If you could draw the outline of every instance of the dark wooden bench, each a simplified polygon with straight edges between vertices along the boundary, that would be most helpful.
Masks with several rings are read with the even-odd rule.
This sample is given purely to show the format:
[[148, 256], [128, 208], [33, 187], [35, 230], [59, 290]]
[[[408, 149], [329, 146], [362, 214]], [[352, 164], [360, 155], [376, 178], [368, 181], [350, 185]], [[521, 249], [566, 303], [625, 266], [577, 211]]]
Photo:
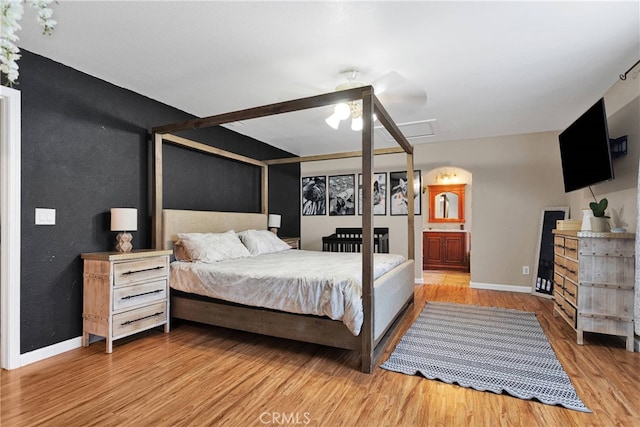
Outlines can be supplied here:
[[[323, 251], [338, 252], [361, 252], [362, 240], [362, 228], [336, 228], [336, 232], [329, 236], [322, 237], [323, 247]], [[374, 228], [374, 252], [379, 253], [389, 253], [389, 229], [385, 227], [383, 228]]]

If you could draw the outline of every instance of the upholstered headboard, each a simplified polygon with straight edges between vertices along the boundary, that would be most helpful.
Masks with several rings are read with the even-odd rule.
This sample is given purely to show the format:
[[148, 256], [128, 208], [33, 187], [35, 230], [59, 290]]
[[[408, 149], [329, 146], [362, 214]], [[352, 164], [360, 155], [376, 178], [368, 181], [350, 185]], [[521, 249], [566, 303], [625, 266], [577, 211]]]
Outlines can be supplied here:
[[209, 232], [214, 233], [224, 232], [229, 230], [242, 231], [252, 229], [267, 229], [267, 214], [205, 211], [179, 210], [163, 209], [162, 221], [161, 249], [173, 249], [174, 242], [178, 240], [177, 233], [194, 233], [196, 232], [205, 233]]

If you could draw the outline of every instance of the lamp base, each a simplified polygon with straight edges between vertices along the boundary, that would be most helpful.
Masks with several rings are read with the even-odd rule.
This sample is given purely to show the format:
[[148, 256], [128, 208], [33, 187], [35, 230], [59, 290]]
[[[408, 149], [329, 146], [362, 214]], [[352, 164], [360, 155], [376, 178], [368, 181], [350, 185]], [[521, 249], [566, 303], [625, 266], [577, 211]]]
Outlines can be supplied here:
[[122, 232], [117, 234], [116, 238], [117, 242], [116, 249], [119, 252], [131, 252], [133, 247], [131, 243], [132, 239], [131, 233], [126, 232]]
[[273, 227], [269, 229], [271, 230], [270, 231], [277, 235], [278, 228]]

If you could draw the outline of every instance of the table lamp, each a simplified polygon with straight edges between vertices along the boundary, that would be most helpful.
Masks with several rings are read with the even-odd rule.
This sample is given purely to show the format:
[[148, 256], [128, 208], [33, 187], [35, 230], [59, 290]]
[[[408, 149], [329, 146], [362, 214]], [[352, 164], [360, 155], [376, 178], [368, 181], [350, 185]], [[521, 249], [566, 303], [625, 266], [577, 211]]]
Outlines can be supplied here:
[[271, 231], [275, 234], [277, 235], [278, 228], [280, 228], [281, 224], [281, 215], [277, 214], [269, 214], [268, 219], [268, 226], [270, 230]]
[[131, 243], [132, 237], [130, 231], [137, 231], [137, 209], [133, 208], [111, 208], [111, 231], [119, 231], [116, 237], [117, 242], [116, 249], [119, 252], [130, 252], [133, 247]]

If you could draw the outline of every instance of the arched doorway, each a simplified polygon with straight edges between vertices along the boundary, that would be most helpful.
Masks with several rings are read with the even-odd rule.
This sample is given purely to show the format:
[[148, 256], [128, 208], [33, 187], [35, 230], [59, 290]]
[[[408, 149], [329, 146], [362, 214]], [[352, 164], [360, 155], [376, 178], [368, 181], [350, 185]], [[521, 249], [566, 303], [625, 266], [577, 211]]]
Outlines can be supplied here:
[[424, 174], [423, 185], [423, 231], [422, 240], [423, 282], [431, 284], [450, 284], [456, 286], [468, 286], [470, 281], [471, 259], [472, 213], [472, 175], [469, 171], [456, 167], [435, 167]]

